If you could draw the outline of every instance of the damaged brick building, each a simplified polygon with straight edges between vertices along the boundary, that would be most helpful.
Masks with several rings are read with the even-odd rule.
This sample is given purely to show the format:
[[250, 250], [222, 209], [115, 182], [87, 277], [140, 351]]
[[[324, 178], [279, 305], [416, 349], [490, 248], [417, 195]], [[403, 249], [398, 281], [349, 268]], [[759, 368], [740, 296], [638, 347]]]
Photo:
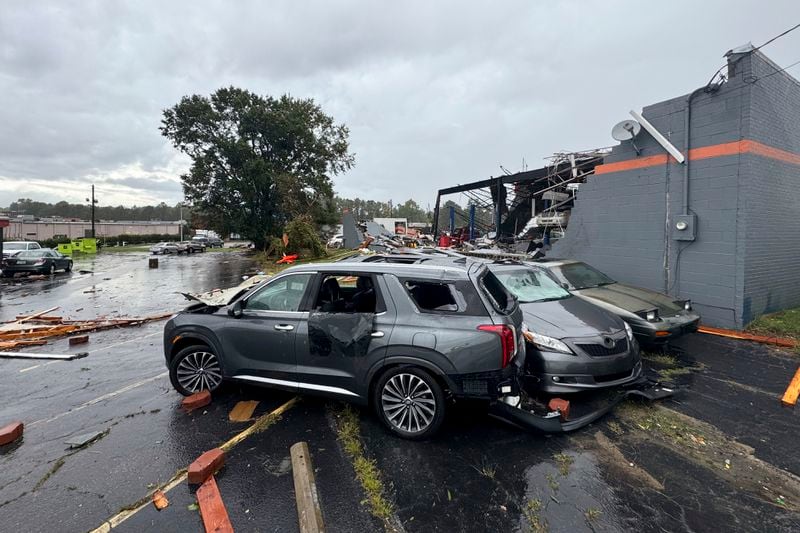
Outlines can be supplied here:
[[678, 151], [686, 155], [688, 130], [688, 156], [681, 165], [644, 128], [633, 143], [626, 141], [615, 147], [595, 171], [595, 175], [580, 187], [565, 236], [555, 244], [549, 256], [579, 258], [622, 281], [671, 294], [676, 298], [691, 298], [706, 324], [740, 329], [760, 315], [800, 305], [800, 83], [757, 50], [748, 47], [727, 53], [728, 80], [703, 87], [690, 94], [645, 107], [642, 114]]

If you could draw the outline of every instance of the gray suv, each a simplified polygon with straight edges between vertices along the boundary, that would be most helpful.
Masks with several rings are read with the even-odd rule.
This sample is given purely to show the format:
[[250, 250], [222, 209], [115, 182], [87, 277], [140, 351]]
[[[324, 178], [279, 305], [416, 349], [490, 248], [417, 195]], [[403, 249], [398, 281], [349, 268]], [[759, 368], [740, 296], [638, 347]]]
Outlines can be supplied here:
[[414, 440], [435, 434], [444, 419], [447, 399], [465, 397], [493, 400], [518, 394], [517, 376], [523, 366], [525, 345], [522, 333], [522, 314], [516, 299], [483, 264], [447, 265], [413, 265], [357, 263], [297, 265], [254, 287], [224, 307], [196, 305], [168, 320], [164, 332], [164, 350], [172, 384], [183, 395], [217, 388], [226, 380], [251, 383], [292, 391], [323, 395], [372, 406], [386, 427], [396, 435]]

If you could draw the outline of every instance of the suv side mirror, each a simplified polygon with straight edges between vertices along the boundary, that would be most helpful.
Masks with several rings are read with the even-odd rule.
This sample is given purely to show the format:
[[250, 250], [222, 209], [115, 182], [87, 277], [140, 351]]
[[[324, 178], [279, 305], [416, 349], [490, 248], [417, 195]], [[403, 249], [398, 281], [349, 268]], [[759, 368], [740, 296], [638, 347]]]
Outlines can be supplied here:
[[241, 300], [237, 300], [232, 304], [228, 307], [228, 315], [234, 318], [240, 318], [243, 314], [243, 306]]

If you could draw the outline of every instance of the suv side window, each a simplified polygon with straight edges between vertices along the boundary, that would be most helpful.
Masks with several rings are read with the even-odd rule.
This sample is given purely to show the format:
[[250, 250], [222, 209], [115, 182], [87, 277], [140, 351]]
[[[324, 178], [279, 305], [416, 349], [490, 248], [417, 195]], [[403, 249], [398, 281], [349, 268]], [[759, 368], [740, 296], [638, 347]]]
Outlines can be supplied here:
[[313, 274], [308, 273], [289, 275], [269, 283], [263, 288], [246, 300], [245, 309], [250, 310], [273, 311], [287, 311], [291, 312], [299, 310], [302, 300]]
[[384, 303], [376, 282], [376, 278], [372, 275], [358, 274], [352, 275], [340, 273], [326, 273], [321, 275], [319, 288], [313, 308], [318, 311], [330, 313], [378, 313], [386, 310]]
[[512, 311], [515, 304], [514, 298], [505, 288], [493, 273], [488, 271], [480, 278], [479, 282], [481, 286], [485, 291], [497, 311], [504, 314], [507, 314]]
[[404, 287], [420, 312], [429, 313], [460, 314], [474, 316], [485, 316], [487, 312], [480, 298], [471, 282], [465, 281], [438, 281], [407, 279], [400, 279]]

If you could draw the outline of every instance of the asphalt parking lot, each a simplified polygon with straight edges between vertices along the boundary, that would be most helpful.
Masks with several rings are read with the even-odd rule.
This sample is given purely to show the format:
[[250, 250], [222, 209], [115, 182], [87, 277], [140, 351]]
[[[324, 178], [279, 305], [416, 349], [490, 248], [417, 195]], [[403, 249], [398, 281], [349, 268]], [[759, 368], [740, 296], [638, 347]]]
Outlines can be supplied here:
[[[778, 531], [800, 531], [800, 457], [796, 454], [798, 412], [781, 407], [779, 399], [800, 361], [796, 355], [760, 345], [696, 334], [682, 340], [667, 354], [648, 354], [649, 372], [675, 383], [679, 393], [654, 407], [628, 402], [606, 418], [573, 434], [546, 437], [525, 432], [488, 417], [480, 405], [463, 404], [451, 412], [440, 435], [428, 442], [408, 442], [390, 436], [367, 410], [356, 410], [365, 455], [377, 466], [390, 506], [389, 517], [374, 517], [337, 429], [343, 406], [335, 402], [252, 388], [229, 387], [208, 406], [188, 415], [179, 409], [182, 397], [170, 387], [161, 349], [161, 322], [91, 334], [87, 358], [64, 362], [0, 360], [0, 424], [21, 419], [26, 425], [22, 441], [0, 449], [0, 531], [89, 531], [102, 527], [123, 531], [203, 531], [203, 525], [186, 481], [172, 483], [166, 493], [171, 505], [160, 513], [144, 499], [150, 491], [175, 479], [201, 452], [236, 439], [216, 480], [236, 531], [298, 531], [289, 447], [297, 441], [309, 442], [326, 527], [330, 531]], [[58, 274], [51, 280], [6, 283], [0, 286], [0, 321], [59, 305], [63, 317], [141, 316], [178, 310], [186, 303], [178, 291], [196, 292], [236, 284], [255, 267], [246, 256], [231, 252], [160, 258], [160, 268], [149, 270], [145, 253], [109, 254], [77, 260], [73, 274]], [[251, 422], [230, 422], [229, 412], [239, 400], [259, 401]], [[89, 446], [72, 451], [64, 441], [95, 430], [106, 434]], [[34, 351], [60, 353], [77, 351], [61, 339]], [[267, 422], [260, 432], [246, 433], [259, 420]]]

